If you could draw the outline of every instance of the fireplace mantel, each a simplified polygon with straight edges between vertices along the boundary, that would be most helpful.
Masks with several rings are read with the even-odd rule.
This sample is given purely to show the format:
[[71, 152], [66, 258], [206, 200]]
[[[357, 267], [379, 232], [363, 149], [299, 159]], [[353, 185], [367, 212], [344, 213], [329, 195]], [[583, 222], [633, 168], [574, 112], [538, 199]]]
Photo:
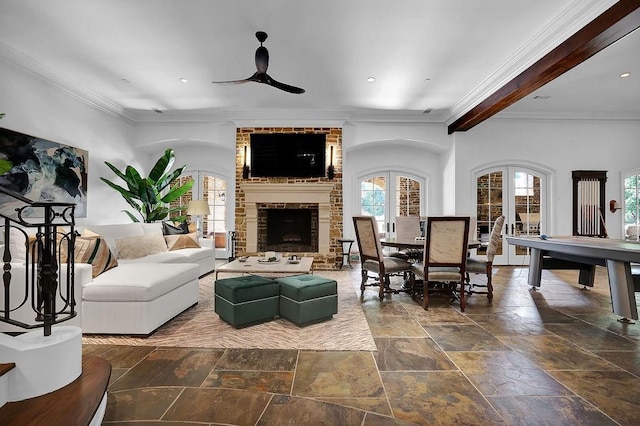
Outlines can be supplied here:
[[247, 244], [246, 248], [247, 252], [253, 253], [257, 252], [257, 243], [258, 229], [257, 218], [258, 214], [257, 203], [318, 203], [318, 249], [320, 254], [330, 254], [330, 222], [331, 218], [330, 209], [331, 192], [334, 188], [334, 183], [313, 182], [311, 183], [243, 183], [239, 185], [245, 196]]

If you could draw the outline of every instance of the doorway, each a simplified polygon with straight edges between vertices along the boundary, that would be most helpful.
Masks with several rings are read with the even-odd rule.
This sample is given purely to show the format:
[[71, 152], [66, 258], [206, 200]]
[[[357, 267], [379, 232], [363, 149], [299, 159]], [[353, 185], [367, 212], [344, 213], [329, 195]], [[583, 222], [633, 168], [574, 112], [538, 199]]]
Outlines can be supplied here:
[[186, 209], [190, 200], [206, 200], [209, 206], [210, 214], [202, 216], [201, 230], [204, 238], [212, 240], [216, 258], [224, 258], [228, 257], [229, 242], [227, 232], [228, 228], [227, 223], [227, 181], [223, 178], [207, 171], [190, 171], [182, 174], [180, 178], [181, 183], [193, 180], [194, 182], [192, 189], [179, 199], [179, 205]]
[[[544, 233], [548, 226], [547, 201], [548, 193], [547, 186], [548, 178], [545, 172], [521, 166], [501, 166], [479, 171], [475, 174], [476, 194], [476, 207], [478, 222], [478, 237], [481, 242], [488, 242], [489, 236], [496, 219], [501, 215], [505, 215], [505, 223], [503, 231], [503, 237], [507, 235], [528, 236], [538, 236]], [[529, 264], [529, 249], [508, 244], [504, 237], [494, 260], [494, 264], [513, 265]]]

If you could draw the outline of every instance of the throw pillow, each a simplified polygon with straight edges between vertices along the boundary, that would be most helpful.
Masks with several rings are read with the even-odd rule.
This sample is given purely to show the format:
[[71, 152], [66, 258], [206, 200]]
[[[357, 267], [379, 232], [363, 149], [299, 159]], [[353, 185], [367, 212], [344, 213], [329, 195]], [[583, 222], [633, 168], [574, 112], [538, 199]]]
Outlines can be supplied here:
[[167, 251], [167, 246], [164, 238], [162, 234], [145, 234], [147, 235], [136, 236], [119, 239], [115, 241], [117, 249], [119, 254], [119, 258], [126, 259], [135, 259], [154, 254], [162, 253]]
[[10, 241], [9, 246], [9, 250], [11, 254], [12, 259], [11, 260], [12, 263], [20, 263], [25, 264], [27, 257], [27, 253], [28, 235], [25, 235], [21, 230], [11, 226], [9, 229], [9, 237]]
[[[12, 256], [11, 263], [25, 264], [28, 258], [30, 262], [38, 263], [37, 248], [35, 247], [36, 241], [36, 236], [34, 235], [25, 234], [18, 228], [11, 226], [10, 231], [10, 239], [9, 250]], [[58, 233], [56, 237], [57, 244], [59, 245], [62, 238], [68, 230], [62, 227], [58, 229]]]
[[189, 233], [191, 234], [171, 235], [165, 235], [164, 239], [165, 238], [168, 250], [171, 251], [187, 248], [199, 248], [201, 247], [197, 240], [197, 233]]
[[[89, 225], [84, 228], [96, 233], [99, 234], [102, 239], [107, 243], [111, 251], [117, 259], [119, 256], [115, 241], [115, 240], [123, 238], [146, 234], [142, 223], [134, 222], [134, 223], [103, 225]], [[157, 232], [161, 234], [160, 227], [159, 227]]]
[[163, 222], [162, 225], [164, 235], [172, 235], [187, 234], [189, 233], [188, 224], [185, 222], [180, 223], [179, 225], [175, 225], [170, 222]]
[[[76, 236], [74, 248], [74, 261], [77, 263], [86, 263], [92, 265], [92, 277], [95, 278], [102, 273], [117, 266], [117, 260], [110, 250], [104, 239], [95, 233], [84, 230], [81, 236]], [[63, 241], [60, 247], [61, 262], [66, 262], [68, 254], [67, 243]]]

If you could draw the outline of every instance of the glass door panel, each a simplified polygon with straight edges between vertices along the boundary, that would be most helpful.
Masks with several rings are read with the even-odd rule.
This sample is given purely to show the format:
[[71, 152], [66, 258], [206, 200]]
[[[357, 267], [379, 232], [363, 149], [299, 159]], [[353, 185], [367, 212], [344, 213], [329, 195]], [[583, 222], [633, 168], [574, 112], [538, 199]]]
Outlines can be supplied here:
[[[479, 255], [486, 255], [486, 248], [490, 238], [490, 234], [496, 219], [503, 214], [504, 208], [504, 202], [503, 198], [504, 188], [503, 179], [504, 173], [501, 169], [478, 176], [476, 180], [477, 212], [477, 238], [484, 245], [476, 250]], [[493, 263], [498, 263], [503, 264], [507, 262], [503, 244], [499, 246]]]
[[421, 181], [408, 176], [400, 175], [396, 175], [395, 179], [396, 183], [395, 187], [396, 193], [396, 205], [395, 216], [414, 216], [419, 217], [421, 214]]
[[203, 235], [207, 238], [216, 238], [216, 245], [220, 245], [221, 238], [220, 233], [224, 237], [226, 233], [226, 181], [217, 177], [210, 175], [203, 175], [201, 179], [203, 199], [207, 200], [210, 208], [210, 214], [203, 217]]
[[388, 176], [384, 175], [380, 175], [366, 179], [361, 182], [361, 215], [372, 216], [376, 218], [378, 229], [381, 234], [386, 233], [388, 220], [388, 199], [387, 188]]
[[[542, 179], [540, 175], [533, 171], [522, 168], [507, 167], [510, 179], [509, 180], [510, 187], [509, 190], [510, 202], [509, 215], [507, 218], [509, 224], [509, 234], [518, 236], [533, 237], [541, 235], [541, 225], [546, 218], [542, 216], [542, 200], [543, 192]], [[509, 264], [515, 265], [528, 264], [529, 258], [529, 248], [510, 245], [508, 247], [509, 251], [508, 258]]]
[[627, 240], [640, 240], [640, 206], [639, 202], [640, 192], [640, 175], [637, 170], [633, 175], [629, 176], [624, 179], [624, 238]]

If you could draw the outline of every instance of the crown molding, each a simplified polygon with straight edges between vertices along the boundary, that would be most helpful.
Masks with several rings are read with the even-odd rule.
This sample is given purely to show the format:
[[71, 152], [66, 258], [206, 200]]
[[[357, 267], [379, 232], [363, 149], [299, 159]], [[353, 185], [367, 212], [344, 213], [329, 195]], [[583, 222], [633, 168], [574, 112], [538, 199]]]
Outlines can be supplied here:
[[519, 119], [524, 120], [552, 120], [556, 121], [567, 120], [599, 120], [622, 121], [640, 121], [640, 112], [597, 112], [555, 112], [551, 111], [539, 112], [513, 112], [503, 111], [492, 117], [492, 119], [513, 120]]
[[568, 6], [532, 38], [512, 55], [492, 73], [451, 108], [450, 115], [444, 122], [449, 125], [506, 84], [560, 44], [616, 3], [616, 0], [575, 0]]
[[45, 85], [59, 91], [76, 99], [111, 116], [119, 118], [123, 118], [131, 122], [135, 121], [125, 108], [72, 81], [59, 73], [35, 60], [29, 56], [0, 41], [0, 58], [11, 65], [28, 74]]

